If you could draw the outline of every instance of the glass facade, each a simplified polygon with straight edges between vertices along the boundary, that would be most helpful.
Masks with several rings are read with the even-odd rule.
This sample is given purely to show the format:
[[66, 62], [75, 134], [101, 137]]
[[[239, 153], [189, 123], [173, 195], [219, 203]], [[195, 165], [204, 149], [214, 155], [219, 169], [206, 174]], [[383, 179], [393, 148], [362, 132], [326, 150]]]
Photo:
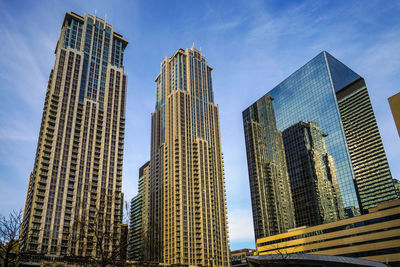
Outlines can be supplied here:
[[[335, 88], [334, 84], [339, 87], [355, 77], [354, 72], [348, 74], [345, 69], [336, 66], [334, 73], [330, 71], [328, 59], [329, 53], [322, 52], [306, 64], [269, 92], [268, 95], [274, 98], [273, 105], [275, 113], [278, 131], [283, 131], [289, 127], [301, 121], [308, 122], [312, 121], [320, 126], [323, 133], [327, 135], [325, 139], [328, 152], [333, 158], [337, 173], [337, 177], [344, 205], [344, 207], [357, 213], [359, 206], [355, 187], [353, 181], [354, 177], [345, 137], [335, 93]], [[341, 77], [347, 77], [341, 82], [339, 81]]]
[[[105, 23], [102, 19], [89, 17], [86, 22], [78, 18], [74, 18], [65, 21], [64, 28], [63, 44], [64, 49], [69, 48], [78, 50], [84, 52], [79, 99], [82, 104], [84, 96], [98, 101], [101, 109], [103, 108], [104, 102], [107, 72], [107, 68], [109, 64], [118, 68], [123, 67], [123, 52], [126, 45], [123, 40], [116, 38], [112, 38], [113, 30], [112, 26]], [[110, 61], [110, 51], [111, 49], [111, 59]]]
[[319, 126], [313, 122], [300, 122], [288, 128], [282, 134], [288, 171], [292, 193], [296, 222], [297, 227], [306, 225], [309, 226], [335, 221], [343, 218], [343, 209], [341, 197], [338, 186], [336, 173], [336, 169], [333, 158], [327, 152], [325, 140], [326, 135], [321, 130]]
[[272, 105], [273, 99], [268, 96], [264, 96], [244, 111], [243, 112], [243, 119], [246, 145], [250, 190], [252, 198], [252, 208], [255, 237], [259, 238], [284, 232], [295, 227], [295, 223], [293, 202], [285, 156], [285, 152], [281, 133], [276, 128], [274, 112]]

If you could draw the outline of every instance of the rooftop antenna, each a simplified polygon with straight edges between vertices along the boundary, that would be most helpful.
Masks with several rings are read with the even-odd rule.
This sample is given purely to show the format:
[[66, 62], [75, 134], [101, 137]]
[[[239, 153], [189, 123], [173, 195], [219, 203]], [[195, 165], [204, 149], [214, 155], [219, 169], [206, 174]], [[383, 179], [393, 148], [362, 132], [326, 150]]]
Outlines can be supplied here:
[[194, 48], [194, 43], [193, 41], [192, 48], [193, 50]]
[[106, 22], [107, 18], [107, 14], [105, 14], [104, 23], [105, 21], [104, 25], [104, 29], [106, 27], [107, 21]]
[[95, 9], [94, 16], [96, 19], [97, 14], [97, 10]]

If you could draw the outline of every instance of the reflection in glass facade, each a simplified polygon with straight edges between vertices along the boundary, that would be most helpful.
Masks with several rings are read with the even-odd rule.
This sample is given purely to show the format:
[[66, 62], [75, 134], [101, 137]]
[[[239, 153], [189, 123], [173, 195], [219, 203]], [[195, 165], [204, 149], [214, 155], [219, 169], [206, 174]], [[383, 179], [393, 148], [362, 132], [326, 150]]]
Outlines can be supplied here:
[[283, 146], [282, 133], [277, 130], [275, 120], [274, 112], [272, 104], [273, 100], [270, 96], [266, 95], [247, 108], [243, 113], [243, 117], [248, 165], [250, 188], [252, 199], [252, 206], [254, 230], [256, 239], [285, 232], [290, 229], [295, 227], [294, 211], [288, 173], [285, 156], [285, 151]]
[[322, 132], [320, 127], [316, 123], [312, 122], [306, 123], [302, 121], [284, 130], [282, 134], [290, 183], [291, 188], [297, 227], [306, 225], [311, 226], [336, 221], [343, 218], [343, 209], [341, 197], [337, 181], [336, 169], [333, 158], [327, 151], [325, 139], [327, 135]]
[[[275, 99], [273, 102], [278, 130], [282, 131], [291, 126], [301, 121], [307, 122], [312, 121], [318, 124], [323, 132], [327, 135], [325, 139], [328, 152], [333, 158], [336, 168], [339, 185], [344, 205], [347, 210], [357, 211], [359, 207], [356, 191], [353, 180], [354, 176], [348, 151], [344, 132], [340, 116], [331, 74], [328, 68], [327, 61], [327, 57], [328, 53], [322, 52], [301, 68], [294, 73], [267, 94]], [[357, 76], [355, 75], [346, 75], [346, 83]], [[335, 76], [340, 77], [340, 71], [337, 69]]]
[[[386, 157], [364, 79], [331, 55], [323, 51], [261, 98], [256, 103], [267, 97], [273, 99], [273, 111], [275, 115], [277, 130], [284, 133], [286, 129], [301, 122], [317, 124], [324, 135], [329, 164], [336, 167], [336, 175], [346, 216], [355, 216], [381, 203], [396, 199], [395, 191]], [[289, 159], [292, 153], [300, 153], [295, 149], [289, 152], [284, 141], [289, 177], [291, 169]], [[253, 173], [250, 165], [254, 163], [248, 152], [249, 173], [252, 180]], [[291, 188], [293, 201], [296, 204], [296, 196]], [[257, 196], [252, 194], [252, 201], [256, 200]], [[244, 112], [245, 133], [246, 129], [245, 110]], [[292, 188], [295, 181], [290, 178]]]

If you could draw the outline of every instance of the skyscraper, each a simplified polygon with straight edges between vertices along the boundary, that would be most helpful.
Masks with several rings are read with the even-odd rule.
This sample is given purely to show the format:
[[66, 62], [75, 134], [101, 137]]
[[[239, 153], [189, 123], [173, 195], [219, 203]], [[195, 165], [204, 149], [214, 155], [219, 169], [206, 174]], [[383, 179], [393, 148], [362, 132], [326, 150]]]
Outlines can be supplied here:
[[272, 102], [272, 97], [265, 95], [244, 111], [243, 112], [243, 117], [246, 145], [250, 186], [252, 201], [253, 220], [255, 235], [256, 239], [281, 233], [295, 227], [294, 210], [290, 185], [282, 137], [282, 133], [277, 130]]
[[[358, 193], [361, 206], [364, 211], [377, 205], [377, 204], [397, 199], [397, 195], [394, 186], [388, 163], [372, 107], [365, 82], [362, 77], [357, 77], [356, 79], [335, 89], [341, 118], [352, 164]], [[345, 70], [341, 63], [331, 56], [327, 56], [328, 60], [332, 66], [333, 72], [340, 72], [335, 75], [342, 75], [341, 72]]]
[[62, 25], [61, 32], [55, 51], [56, 57], [54, 67], [50, 73], [34, 165], [30, 178], [21, 233], [21, 247], [23, 251], [55, 255], [69, 255], [98, 257], [97, 239], [104, 238], [103, 246], [105, 254], [120, 250], [121, 197], [123, 152], [124, 140], [126, 87], [127, 79], [124, 73], [123, 56], [127, 41], [102, 19], [87, 14], [83, 17], [74, 13], [67, 12]]
[[350, 216], [358, 214], [360, 208], [365, 210], [378, 204], [396, 198], [390, 172], [371, 105], [363, 78], [328, 53], [323, 51], [310, 61], [266, 94], [273, 98], [273, 108], [275, 113], [277, 130], [282, 131], [301, 121], [306, 122], [313, 122], [317, 124], [322, 132], [326, 134], [325, 141], [327, 152], [331, 157], [332, 166], [336, 166], [336, 174], [346, 214]]
[[185, 50], [179, 49], [171, 58], [167, 57], [162, 61], [160, 73], [155, 80], [157, 85], [155, 110], [152, 116], [150, 190], [150, 206], [149, 233], [151, 260], [162, 262], [168, 264], [181, 264], [215, 266], [229, 266], [229, 258], [223, 161], [220, 136], [218, 108], [214, 101], [211, 74], [212, 68], [208, 65], [205, 57], [197, 50], [193, 48]]
[[138, 194], [131, 200], [130, 213], [130, 222], [129, 243], [128, 256], [129, 260], [142, 261], [146, 259], [146, 252], [148, 252], [147, 244], [148, 238], [147, 239], [148, 229], [149, 207], [149, 190], [150, 168], [150, 161], [148, 161], [139, 169]]
[[296, 223], [297, 227], [302, 226], [312, 226], [335, 221], [342, 219], [344, 215], [342, 202], [336, 175], [336, 168], [332, 157], [327, 151], [325, 140], [326, 135], [321, 130], [317, 124], [312, 122], [300, 122], [285, 129], [282, 133], [287, 165], [290, 181], [290, 186], [292, 193]]

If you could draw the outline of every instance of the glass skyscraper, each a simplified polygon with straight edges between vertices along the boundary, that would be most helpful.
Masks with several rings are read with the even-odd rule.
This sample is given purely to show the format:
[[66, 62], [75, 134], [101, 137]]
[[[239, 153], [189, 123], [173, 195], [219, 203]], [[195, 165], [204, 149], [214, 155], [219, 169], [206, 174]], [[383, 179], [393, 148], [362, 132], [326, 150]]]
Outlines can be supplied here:
[[[273, 98], [273, 108], [275, 115], [277, 129], [282, 132], [292, 126], [302, 121], [306, 123], [311, 122], [319, 126], [325, 138], [327, 152], [332, 158], [332, 163], [336, 168], [336, 173], [345, 212], [349, 216], [359, 215], [360, 209], [365, 210], [378, 204], [396, 198], [390, 172], [377, 126], [363, 78], [328, 53], [323, 51], [266, 94]], [[250, 170], [251, 159], [248, 158], [249, 174]], [[252, 202], [259, 196], [252, 196]]]
[[120, 250], [121, 198], [125, 118], [126, 78], [123, 63], [124, 50], [128, 42], [115, 32], [112, 25], [97, 17], [86, 14], [82, 16], [68, 11], [64, 19], [55, 51], [55, 64], [51, 71], [47, 88], [34, 166], [30, 176], [21, 234], [21, 249], [25, 252], [56, 256], [66, 255], [83, 257], [88, 256], [96, 258], [100, 257], [96, 239], [99, 232], [106, 238], [103, 244], [105, 251], [104, 256]]
[[335, 93], [335, 85], [343, 86], [350, 82], [359, 76], [350, 70], [347, 72], [342, 70], [342, 76], [338, 70], [336, 77], [332, 77], [327, 60], [328, 53], [322, 52], [282, 82], [267, 94], [274, 98], [274, 107], [277, 123], [278, 130], [282, 131], [295, 124], [301, 121], [306, 122], [311, 121], [318, 124], [323, 132], [327, 135], [325, 139], [328, 151], [334, 160], [341, 193], [345, 207], [358, 210], [359, 206], [357, 195], [354, 184], [354, 176], [351, 162], [344, 131], [341, 120]]

